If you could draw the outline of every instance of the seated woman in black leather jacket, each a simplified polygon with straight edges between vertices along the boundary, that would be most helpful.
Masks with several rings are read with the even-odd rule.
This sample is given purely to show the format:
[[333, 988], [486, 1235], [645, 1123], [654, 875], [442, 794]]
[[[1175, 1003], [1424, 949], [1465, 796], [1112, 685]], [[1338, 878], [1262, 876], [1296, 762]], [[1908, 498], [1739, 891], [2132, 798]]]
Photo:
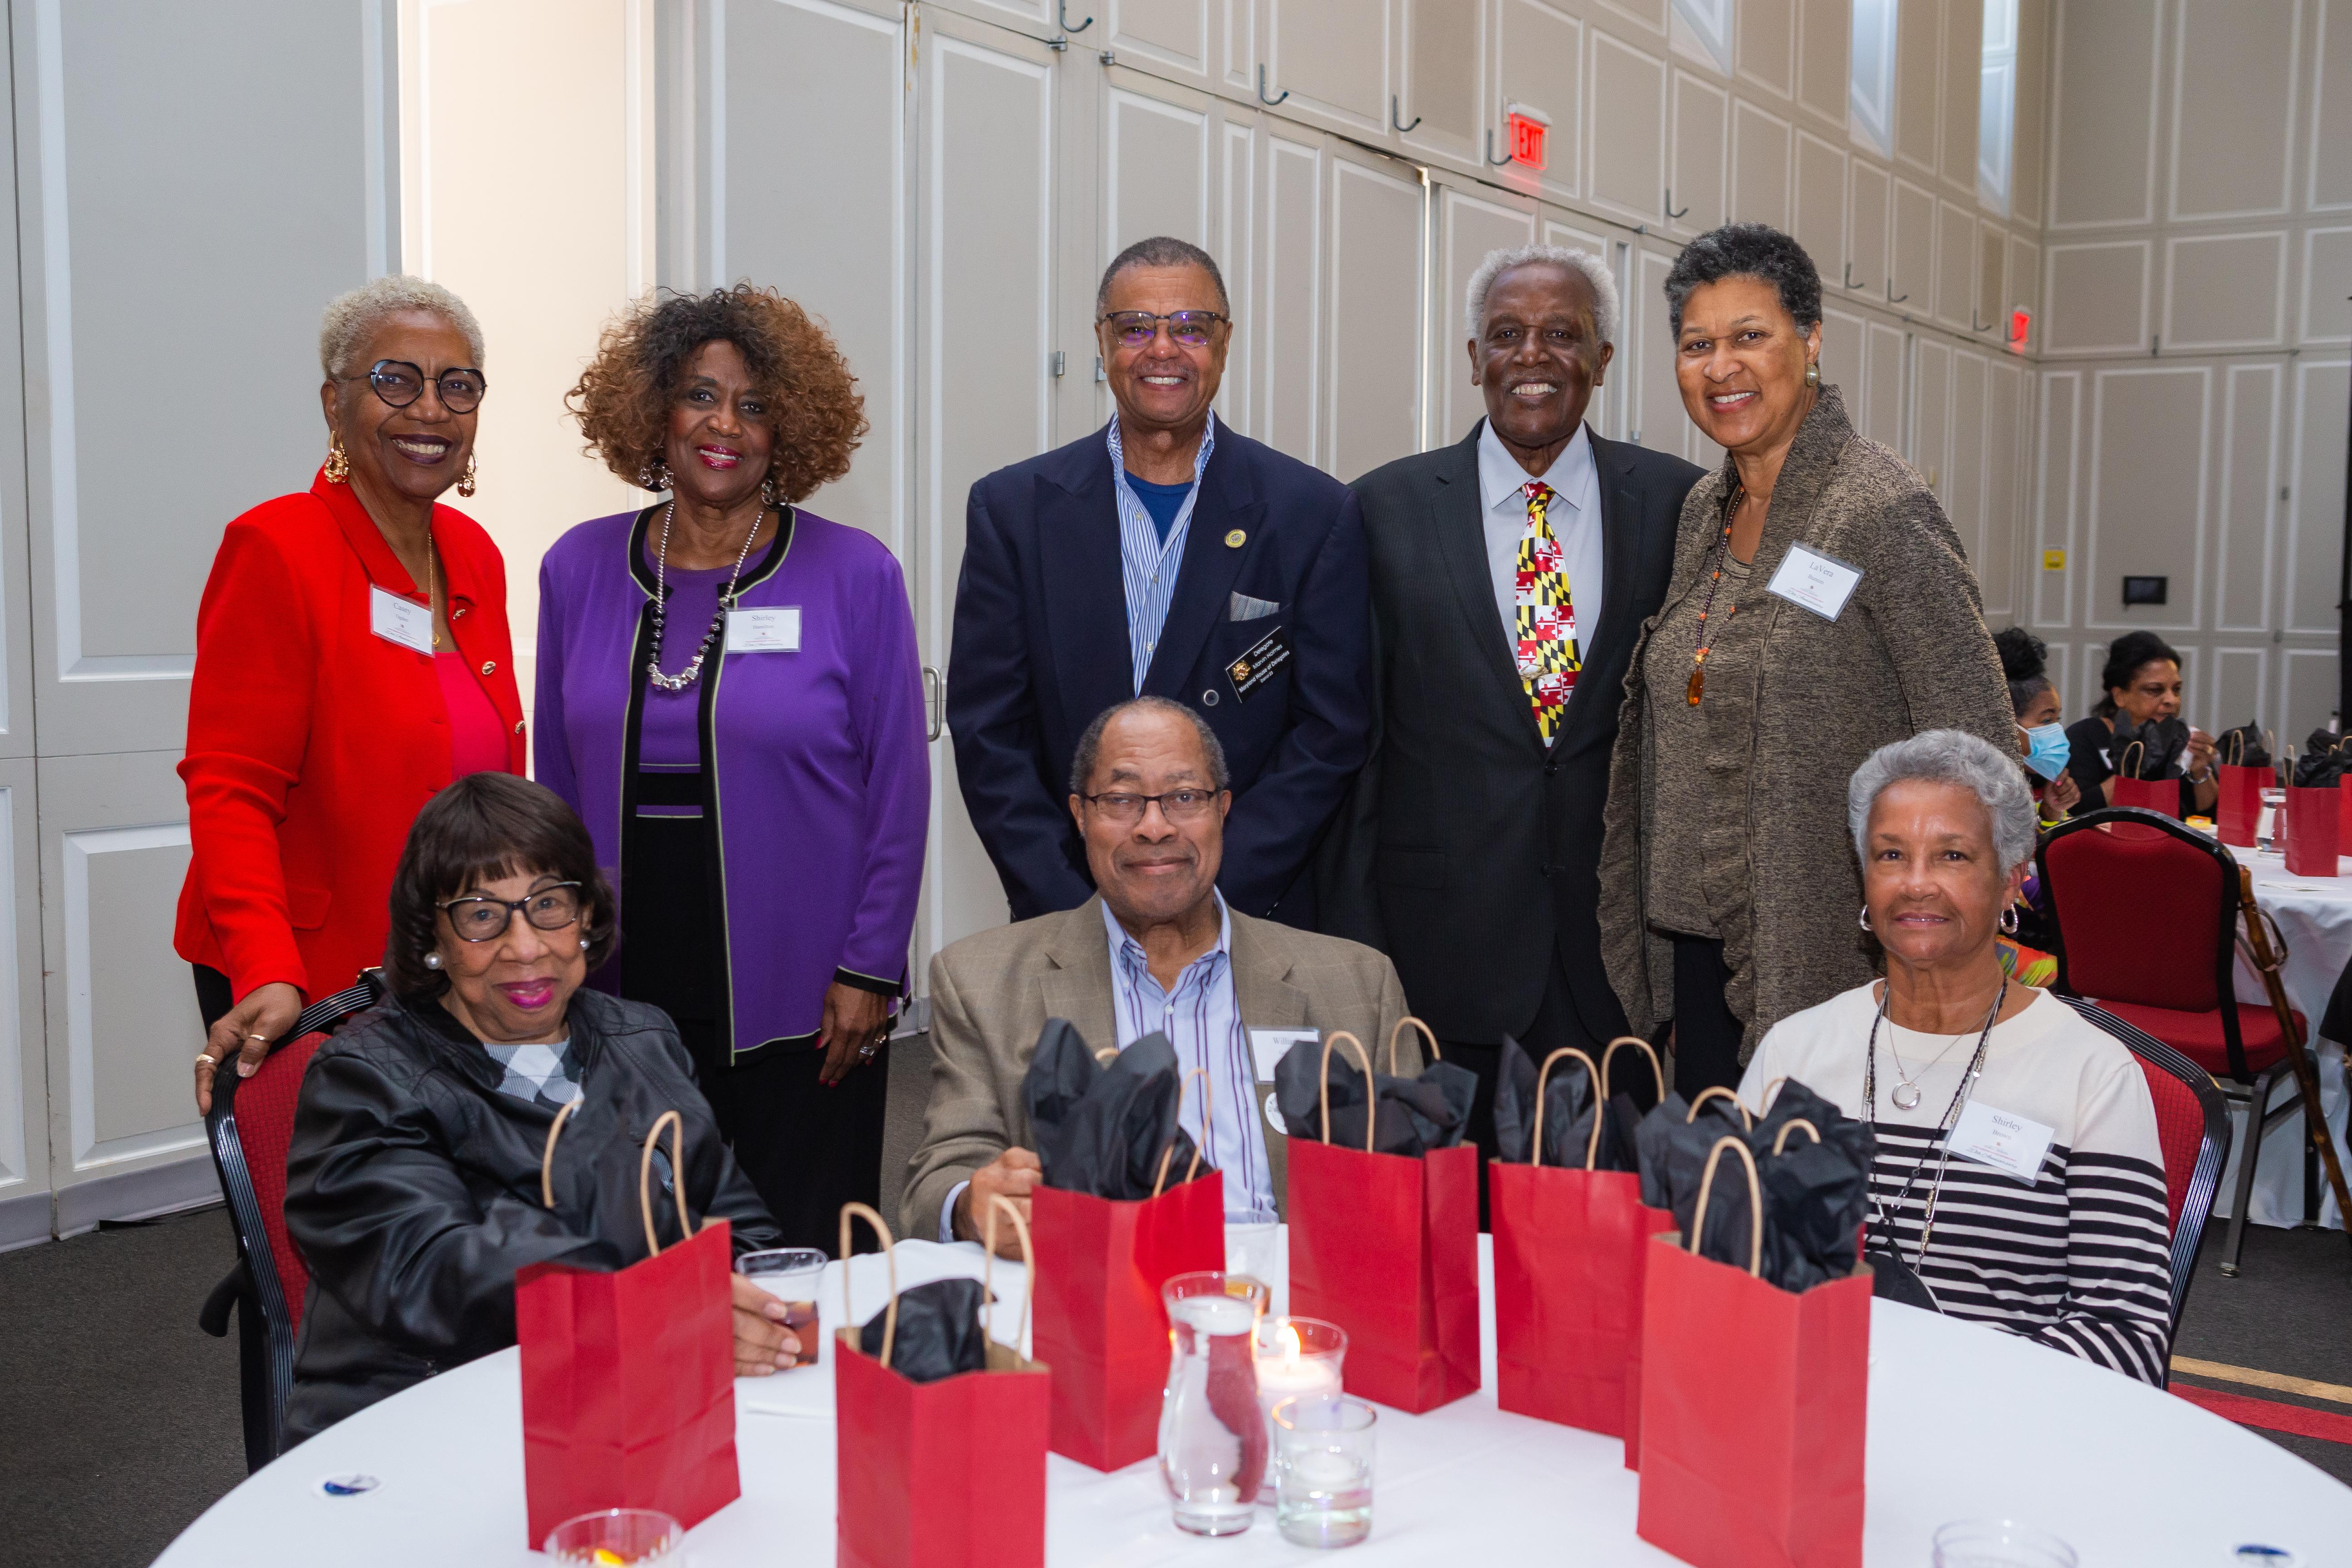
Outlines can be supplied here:
[[[778, 1245], [779, 1230], [722, 1141], [672, 1023], [659, 1009], [579, 987], [614, 946], [614, 903], [582, 823], [551, 791], [510, 774], [478, 772], [442, 790], [417, 816], [394, 879], [384, 972], [391, 995], [320, 1047], [304, 1076], [289, 1155], [288, 1227], [311, 1269], [286, 1424], [296, 1442], [412, 1384], [515, 1342], [515, 1271], [543, 1260], [613, 1271], [648, 1256], [637, 1190], [641, 1146], [656, 1118], [672, 1109], [682, 1114], [686, 1204], [692, 1215], [730, 1220], [735, 1254]], [[751, 1376], [793, 1364], [800, 1350], [776, 1298], [733, 1276], [736, 1372]], [[541, 1159], [557, 1110], [579, 1099], [552, 1151], [552, 1208], [541, 1205]], [[658, 1199], [653, 1207], [664, 1247], [681, 1238], [675, 1204]], [[666, 1191], [673, 1182], [665, 1140], [654, 1166]]]

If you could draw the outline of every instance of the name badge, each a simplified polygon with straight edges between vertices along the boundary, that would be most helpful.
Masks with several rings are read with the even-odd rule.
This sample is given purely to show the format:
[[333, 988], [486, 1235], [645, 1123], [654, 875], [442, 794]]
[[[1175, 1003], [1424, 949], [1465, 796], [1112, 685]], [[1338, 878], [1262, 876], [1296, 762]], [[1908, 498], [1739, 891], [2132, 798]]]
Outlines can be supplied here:
[[373, 635], [427, 657], [433, 654], [433, 615], [430, 607], [372, 584], [370, 597], [370, 629]]
[[1991, 1167], [2030, 1185], [2037, 1182], [2055, 1131], [2047, 1125], [1999, 1110], [1980, 1100], [1970, 1100], [1950, 1134], [1949, 1146], [1954, 1155]]
[[1293, 649], [1286, 630], [1277, 627], [1225, 668], [1237, 700], [1246, 701], [1253, 692], [1272, 680], [1276, 672], [1292, 660]]
[[1801, 543], [1792, 544], [1768, 584], [1768, 591], [1833, 622], [1837, 619], [1864, 574], [1860, 569]]
[[725, 651], [729, 653], [776, 651], [798, 651], [801, 645], [801, 606], [738, 608], [729, 611], [726, 623]]
[[1319, 1032], [1314, 1029], [1265, 1029], [1251, 1028], [1248, 1033], [1257, 1081], [1269, 1084], [1275, 1079], [1276, 1067], [1283, 1056], [1295, 1045], [1301, 1042], [1315, 1043], [1320, 1040]]

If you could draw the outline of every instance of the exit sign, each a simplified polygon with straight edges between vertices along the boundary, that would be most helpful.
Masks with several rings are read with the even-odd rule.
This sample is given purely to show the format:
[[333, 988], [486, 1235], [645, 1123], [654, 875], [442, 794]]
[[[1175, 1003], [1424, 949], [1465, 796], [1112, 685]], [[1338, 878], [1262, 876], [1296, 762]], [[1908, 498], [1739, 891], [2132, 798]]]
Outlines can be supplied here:
[[2022, 353], [2030, 333], [2031, 324], [2031, 312], [2021, 307], [2012, 309], [2007, 345], [2013, 353]]
[[1546, 142], [1550, 118], [1539, 110], [1515, 103], [1507, 106], [1510, 161], [1540, 171], [1547, 167]]

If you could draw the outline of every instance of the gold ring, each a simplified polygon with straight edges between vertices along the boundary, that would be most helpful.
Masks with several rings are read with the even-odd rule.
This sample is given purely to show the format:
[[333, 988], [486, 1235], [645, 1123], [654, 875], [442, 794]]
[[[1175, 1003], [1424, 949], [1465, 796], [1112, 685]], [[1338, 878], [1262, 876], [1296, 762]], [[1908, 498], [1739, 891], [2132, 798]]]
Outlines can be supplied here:
[[216, 1068], [219, 1060], [207, 1052], [199, 1054], [195, 1060], [195, 1065], [200, 1067], [208, 1066]]
[[246, 1038], [261, 1040], [267, 1045], [269, 1041], [269, 1037], [257, 1033], [247, 1034]]

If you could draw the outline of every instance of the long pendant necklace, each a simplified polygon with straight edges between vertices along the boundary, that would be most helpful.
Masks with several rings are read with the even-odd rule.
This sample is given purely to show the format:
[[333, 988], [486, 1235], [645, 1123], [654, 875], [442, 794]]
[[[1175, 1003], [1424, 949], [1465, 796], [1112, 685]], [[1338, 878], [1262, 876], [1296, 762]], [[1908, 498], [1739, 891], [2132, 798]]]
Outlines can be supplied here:
[[677, 675], [666, 675], [661, 668], [667, 602], [666, 575], [667, 549], [675, 507], [675, 498], [666, 506], [656, 563], [657, 591], [654, 605], [654, 635], [652, 653], [647, 668], [648, 679], [660, 689], [673, 692], [686, 689], [698, 680], [706, 658], [720, 635], [746, 560], [765, 510], [753, 521], [725, 590], [720, 595], [711, 621], [690, 663]]
[[[1695, 655], [1694, 668], [1686, 685], [1686, 704], [1695, 708], [1700, 704], [1705, 688], [1705, 662], [1713, 645], [1706, 627], [1724, 570], [1736, 514], [1744, 497], [1744, 487], [1735, 479], [1725, 514], [1724, 527], [1715, 548], [1715, 563], [1706, 595], [1698, 616], [1697, 634], [1698, 643]], [[1736, 604], [1726, 616], [1726, 622], [1737, 616]]]
[[1932, 1059], [1925, 1063], [1914, 1073], [1905, 1068], [1896, 1047], [1895, 1037], [1890, 1023], [1890, 1053], [1898, 1070], [1898, 1082], [1890, 1091], [1889, 1100], [1897, 1109], [1908, 1111], [1916, 1108], [1923, 1095], [1916, 1079], [1940, 1063], [1952, 1048], [1966, 1038], [1965, 1033], [1956, 1037]]
[[[2005, 1001], [2008, 980], [2005, 974], [2000, 991], [1986, 1016], [1974, 1056], [1937, 1129], [1944, 1141], [1936, 1174], [1923, 1211], [1921, 1237], [1914, 1268], [1923, 1266], [1931, 1241], [1936, 1210], [1951, 1155], [1948, 1137], [1983, 1068], [1990, 1035]], [[1866, 1047], [1864, 1100], [1865, 1118], [1875, 1129], [1875, 1046], [1879, 1024], [1887, 1020], [1892, 984], [1885, 985]], [[1891, 1205], [1872, 1199], [1879, 1221], [1870, 1228], [1885, 1230], [1893, 1246], [1893, 1221], [1924, 1168], [1924, 1160], [1916, 1165]], [[1900, 1101], [1891, 1092], [1890, 1097], [1900, 1108]]]

